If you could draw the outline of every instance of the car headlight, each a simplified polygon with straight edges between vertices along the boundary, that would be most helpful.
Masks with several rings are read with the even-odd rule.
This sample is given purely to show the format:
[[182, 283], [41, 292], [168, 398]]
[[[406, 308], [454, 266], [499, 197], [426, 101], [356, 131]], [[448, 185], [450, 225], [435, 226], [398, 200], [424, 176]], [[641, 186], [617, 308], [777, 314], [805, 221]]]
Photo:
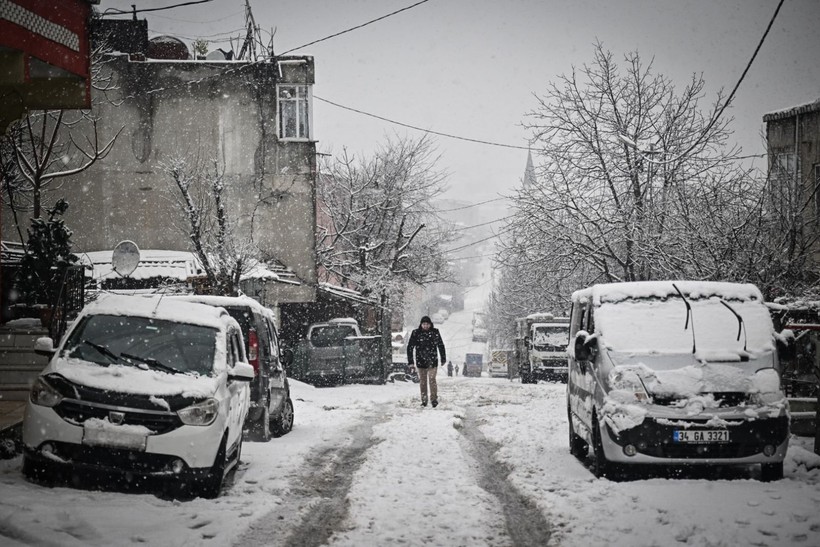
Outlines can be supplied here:
[[633, 370], [621, 370], [617, 369], [610, 373], [609, 382], [613, 390], [630, 393], [638, 401], [646, 403], [651, 402], [651, 399], [640, 376]]
[[785, 402], [785, 396], [781, 389], [780, 377], [777, 371], [772, 368], [765, 368], [757, 370], [752, 378], [749, 399], [752, 404], [763, 405], [777, 405]]
[[42, 377], [38, 377], [32, 387], [30, 394], [30, 399], [33, 404], [48, 407], [54, 407], [62, 401], [63, 396]]
[[213, 397], [192, 405], [178, 411], [177, 414], [184, 425], [202, 426], [207, 426], [214, 422], [218, 414], [219, 408], [218, 402]]

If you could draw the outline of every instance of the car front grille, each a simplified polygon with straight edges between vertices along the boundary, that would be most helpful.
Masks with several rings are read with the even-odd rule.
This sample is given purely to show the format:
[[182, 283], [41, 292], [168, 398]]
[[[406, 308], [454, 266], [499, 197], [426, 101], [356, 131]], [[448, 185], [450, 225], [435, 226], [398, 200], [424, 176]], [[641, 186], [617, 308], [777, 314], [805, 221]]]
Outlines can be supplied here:
[[[742, 392], [715, 392], [710, 394], [706, 393], [700, 395], [705, 396], [712, 395], [717, 403], [719, 408], [729, 408], [741, 406], [748, 401], [748, 397], [746, 393]], [[670, 396], [666, 397], [653, 394], [652, 399], [653, 404], [664, 406], [674, 406], [685, 405], [688, 399], [681, 399], [675, 396]]]
[[71, 399], [63, 399], [54, 409], [61, 418], [70, 423], [81, 425], [90, 418], [96, 418], [110, 421], [111, 413], [116, 413], [118, 418], [122, 414], [122, 418], [117, 425], [137, 425], [146, 427], [154, 434], [161, 434], [169, 432], [180, 427], [182, 423], [176, 413], [165, 411], [152, 411], [92, 403]]

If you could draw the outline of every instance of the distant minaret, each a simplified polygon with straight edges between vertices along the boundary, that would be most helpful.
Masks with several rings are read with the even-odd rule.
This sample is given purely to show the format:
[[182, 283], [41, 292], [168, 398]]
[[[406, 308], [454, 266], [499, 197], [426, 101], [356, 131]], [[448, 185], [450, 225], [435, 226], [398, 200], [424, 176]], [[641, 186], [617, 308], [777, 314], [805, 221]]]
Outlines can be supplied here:
[[526, 166], [523, 181], [523, 188], [528, 189], [536, 184], [536, 179], [534, 167], [532, 158], [531, 151], [528, 151], [527, 163]]

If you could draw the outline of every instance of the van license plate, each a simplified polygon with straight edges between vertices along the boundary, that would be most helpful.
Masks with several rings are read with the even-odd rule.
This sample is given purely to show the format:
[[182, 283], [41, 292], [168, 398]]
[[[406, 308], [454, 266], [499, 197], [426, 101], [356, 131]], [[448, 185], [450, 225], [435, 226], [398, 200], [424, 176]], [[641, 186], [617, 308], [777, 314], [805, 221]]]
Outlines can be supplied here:
[[673, 441], [677, 443], [725, 443], [730, 441], [729, 430], [675, 430], [673, 433]]

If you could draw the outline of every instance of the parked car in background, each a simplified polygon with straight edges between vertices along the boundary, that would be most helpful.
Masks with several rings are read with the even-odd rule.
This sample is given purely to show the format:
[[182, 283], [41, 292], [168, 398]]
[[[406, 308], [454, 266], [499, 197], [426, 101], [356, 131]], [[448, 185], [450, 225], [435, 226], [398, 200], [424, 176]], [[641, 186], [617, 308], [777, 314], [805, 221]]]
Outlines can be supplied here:
[[350, 318], [334, 318], [326, 321], [312, 324], [308, 327], [305, 339], [298, 344], [293, 368], [302, 380], [313, 384], [326, 386], [350, 382], [361, 382], [384, 383], [392, 365], [384, 359], [381, 336], [362, 336], [357, 320]]
[[251, 440], [266, 442], [273, 436], [281, 436], [291, 431], [294, 423], [294, 411], [290, 393], [286, 368], [288, 359], [281, 352], [273, 312], [248, 296], [231, 297], [219, 296], [188, 295], [172, 297], [176, 299], [200, 303], [223, 308], [238, 322], [243, 333], [248, 360], [254, 370], [254, 380], [250, 383], [251, 397], [251, 406], [246, 427]]
[[779, 353], [790, 350], [788, 340], [776, 334], [761, 292], [752, 284], [686, 281], [655, 281], [596, 285], [572, 294], [568, 395], [569, 439], [570, 453], [584, 460], [590, 446], [594, 455], [593, 471], [599, 476], [618, 475], [637, 465], [674, 466], [760, 466], [760, 478], [765, 481], [781, 479], [790, 435], [787, 401], [781, 389]]
[[465, 360], [462, 372], [463, 376], [474, 377], [481, 377], [483, 368], [483, 355], [479, 353], [467, 353], [465, 356]]
[[38, 339], [36, 351], [53, 357], [33, 385], [25, 410], [22, 437], [24, 450], [23, 473], [32, 480], [51, 482], [67, 478], [70, 474], [115, 475], [126, 481], [162, 479], [181, 489], [207, 497], [218, 497], [225, 475], [239, 463], [242, 445], [242, 428], [249, 410], [249, 383], [254, 377], [252, 367], [247, 363], [240, 326], [225, 310], [204, 305], [152, 298], [109, 295], [84, 308], [57, 349], [50, 338]]

